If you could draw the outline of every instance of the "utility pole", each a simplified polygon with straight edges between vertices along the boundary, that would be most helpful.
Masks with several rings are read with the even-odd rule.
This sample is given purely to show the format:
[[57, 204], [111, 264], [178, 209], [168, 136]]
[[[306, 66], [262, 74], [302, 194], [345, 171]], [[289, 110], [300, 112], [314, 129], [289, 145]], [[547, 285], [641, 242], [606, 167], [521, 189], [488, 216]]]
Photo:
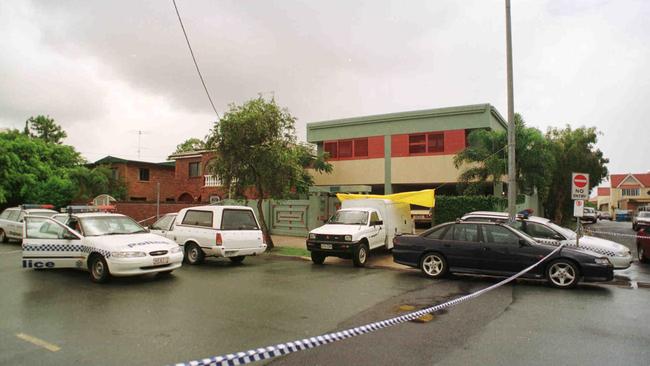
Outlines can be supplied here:
[[511, 11], [510, 0], [505, 0], [506, 14], [506, 31], [507, 53], [507, 80], [508, 126], [508, 133], [507, 137], [508, 145], [508, 212], [511, 220], [514, 220], [516, 213], [517, 185], [516, 181], [515, 140], [515, 128], [514, 112], [513, 89], [512, 45], [511, 28]]

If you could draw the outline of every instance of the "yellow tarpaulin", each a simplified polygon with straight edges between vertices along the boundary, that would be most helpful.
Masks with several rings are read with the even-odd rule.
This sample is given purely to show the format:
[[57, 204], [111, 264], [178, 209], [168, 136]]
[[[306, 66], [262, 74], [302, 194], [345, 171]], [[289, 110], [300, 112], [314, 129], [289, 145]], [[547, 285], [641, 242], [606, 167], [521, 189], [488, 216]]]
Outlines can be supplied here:
[[351, 194], [337, 193], [337, 198], [341, 201], [355, 199], [387, 199], [396, 202], [402, 202], [430, 208], [435, 207], [435, 189], [428, 189], [425, 190], [409, 192], [405, 192], [388, 195]]

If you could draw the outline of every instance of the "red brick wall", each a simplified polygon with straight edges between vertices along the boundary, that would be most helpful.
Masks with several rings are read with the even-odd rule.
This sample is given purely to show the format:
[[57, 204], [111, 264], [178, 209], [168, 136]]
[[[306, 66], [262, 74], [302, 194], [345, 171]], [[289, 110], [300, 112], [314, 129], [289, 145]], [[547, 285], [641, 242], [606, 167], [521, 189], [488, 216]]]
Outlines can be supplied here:
[[[138, 221], [150, 218], [156, 215], [156, 203], [124, 202], [119, 202], [115, 204], [117, 213], [126, 215]], [[166, 203], [160, 203], [160, 215], [177, 212], [182, 209], [188, 207], [196, 206], [200, 204]], [[156, 219], [150, 219], [142, 224], [149, 225]]]
[[[175, 197], [174, 180], [174, 167], [164, 167], [155, 165], [127, 163], [125, 164], [113, 164], [114, 167], [118, 168], [119, 174], [124, 180], [127, 186], [128, 193], [127, 200], [133, 197], [143, 197], [148, 201], [156, 201], [156, 187], [158, 182], [160, 182], [160, 198], [163, 203], [168, 197], [172, 198]], [[149, 168], [149, 181], [140, 181], [140, 168]]]

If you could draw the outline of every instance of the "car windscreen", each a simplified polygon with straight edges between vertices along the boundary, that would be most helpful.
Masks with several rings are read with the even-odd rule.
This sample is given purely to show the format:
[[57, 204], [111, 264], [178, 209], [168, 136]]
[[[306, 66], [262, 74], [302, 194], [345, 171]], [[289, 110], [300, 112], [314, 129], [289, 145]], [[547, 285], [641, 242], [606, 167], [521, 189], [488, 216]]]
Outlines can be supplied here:
[[328, 223], [331, 224], [358, 225], [367, 225], [368, 221], [368, 212], [364, 211], [347, 210], [345, 211], [339, 211], [334, 214]]
[[544, 225], [550, 226], [549, 227], [558, 232], [564, 236], [569, 239], [573, 239], [576, 237], [576, 233], [569, 229], [560, 226], [554, 223], [550, 222], [549, 222]]
[[83, 230], [86, 236], [116, 235], [123, 234], [145, 233], [146, 231], [143, 227], [130, 218], [125, 216], [99, 216], [95, 217], [85, 217], [80, 219]]

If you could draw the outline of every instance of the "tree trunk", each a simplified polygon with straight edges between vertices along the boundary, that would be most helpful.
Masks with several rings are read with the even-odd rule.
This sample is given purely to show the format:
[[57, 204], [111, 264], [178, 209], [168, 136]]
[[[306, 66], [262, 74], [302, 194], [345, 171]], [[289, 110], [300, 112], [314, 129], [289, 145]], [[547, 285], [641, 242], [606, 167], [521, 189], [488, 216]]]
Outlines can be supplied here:
[[263, 207], [263, 202], [264, 196], [262, 190], [258, 186], [258, 194], [259, 196], [257, 202], [257, 211], [258, 209], [260, 223], [267, 246], [267, 252], [274, 248], [274, 244], [271, 236], [264, 216]]

